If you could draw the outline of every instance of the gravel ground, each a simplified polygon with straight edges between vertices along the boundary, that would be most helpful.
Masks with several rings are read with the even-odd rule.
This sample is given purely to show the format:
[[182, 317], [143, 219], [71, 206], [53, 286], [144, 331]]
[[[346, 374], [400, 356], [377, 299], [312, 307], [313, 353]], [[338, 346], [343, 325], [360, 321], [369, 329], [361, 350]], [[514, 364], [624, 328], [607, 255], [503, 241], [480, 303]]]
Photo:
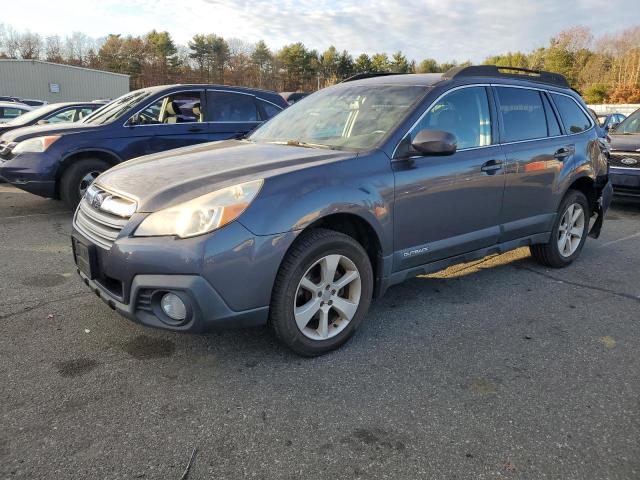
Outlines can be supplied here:
[[278, 345], [264, 328], [198, 335], [177, 334], [143, 328], [116, 315], [79, 281], [71, 257], [69, 238], [71, 214], [60, 205], [0, 184], [0, 478], [41, 479], [180, 479], [194, 448], [198, 450], [188, 479], [286, 479], [387, 478], [482, 479], [487, 478], [640, 479], [640, 205], [616, 204], [610, 212], [601, 239], [588, 241], [579, 261], [566, 270], [546, 270], [533, 262], [525, 248], [398, 285], [374, 304], [365, 324], [348, 346], [318, 359], [300, 359]]

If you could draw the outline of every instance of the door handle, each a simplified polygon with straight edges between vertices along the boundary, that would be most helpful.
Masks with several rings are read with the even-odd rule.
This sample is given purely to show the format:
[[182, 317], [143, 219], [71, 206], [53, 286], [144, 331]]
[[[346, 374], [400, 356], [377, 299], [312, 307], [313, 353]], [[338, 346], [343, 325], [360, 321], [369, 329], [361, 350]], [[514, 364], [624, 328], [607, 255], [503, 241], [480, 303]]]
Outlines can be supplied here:
[[205, 129], [198, 127], [192, 127], [187, 130], [188, 132], [193, 133], [201, 132]]
[[490, 175], [491, 175], [495, 174], [498, 170], [502, 169], [502, 161], [496, 160], [492, 160], [485, 162], [481, 167], [481, 171], [482, 171]]
[[554, 157], [559, 160], [563, 160], [574, 153], [575, 149], [576, 148], [572, 145], [569, 146], [560, 148], [554, 153]]

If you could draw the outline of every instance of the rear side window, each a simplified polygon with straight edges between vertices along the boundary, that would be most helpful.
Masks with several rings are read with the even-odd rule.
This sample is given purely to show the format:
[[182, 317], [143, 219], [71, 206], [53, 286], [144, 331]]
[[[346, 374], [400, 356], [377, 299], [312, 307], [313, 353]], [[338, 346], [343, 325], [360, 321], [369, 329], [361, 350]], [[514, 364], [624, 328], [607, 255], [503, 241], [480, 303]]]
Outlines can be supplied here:
[[213, 91], [207, 91], [207, 99], [208, 109], [210, 113], [209, 120], [215, 122], [254, 122], [258, 121], [258, 115], [256, 106], [253, 95], [248, 95], [229, 92]]
[[591, 124], [589, 118], [572, 98], [564, 95], [552, 94], [553, 99], [556, 106], [557, 107], [564, 126], [567, 133], [572, 134], [579, 133], [590, 128]]
[[540, 91], [518, 88], [496, 87], [503, 123], [503, 142], [510, 142], [543, 138], [547, 136], [547, 120]]
[[448, 94], [436, 102], [410, 133], [412, 141], [420, 130], [426, 129], [446, 131], [455, 135], [457, 140], [458, 149], [491, 145], [491, 125], [487, 93], [484, 87], [471, 87], [460, 89]]
[[561, 129], [558, 120], [554, 111], [546, 95], [542, 94], [543, 101], [546, 115], [548, 131], [548, 136], [557, 136], [561, 135]]

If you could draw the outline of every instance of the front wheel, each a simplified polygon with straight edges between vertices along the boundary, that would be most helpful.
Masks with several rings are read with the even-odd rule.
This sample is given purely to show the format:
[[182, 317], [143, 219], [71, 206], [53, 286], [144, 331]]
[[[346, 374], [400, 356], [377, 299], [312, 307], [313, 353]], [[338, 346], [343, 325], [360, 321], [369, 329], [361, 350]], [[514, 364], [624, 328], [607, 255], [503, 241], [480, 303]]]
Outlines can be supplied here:
[[561, 268], [569, 265], [579, 256], [587, 237], [589, 225], [589, 204], [584, 194], [575, 190], [570, 190], [565, 196], [559, 207], [558, 214], [553, 227], [549, 243], [530, 246], [530, 250], [535, 260], [546, 266], [557, 268]]
[[110, 164], [102, 160], [94, 158], [89, 158], [77, 161], [67, 168], [60, 181], [60, 197], [70, 208], [75, 209], [80, 200], [88, 188], [98, 175], [110, 168]]
[[278, 339], [297, 353], [304, 356], [316, 356], [338, 348], [350, 338], [361, 323], [369, 308], [373, 290], [373, 270], [367, 253], [358, 242], [351, 237], [331, 230], [318, 229], [302, 234], [283, 262], [276, 278], [270, 308], [270, 324]]

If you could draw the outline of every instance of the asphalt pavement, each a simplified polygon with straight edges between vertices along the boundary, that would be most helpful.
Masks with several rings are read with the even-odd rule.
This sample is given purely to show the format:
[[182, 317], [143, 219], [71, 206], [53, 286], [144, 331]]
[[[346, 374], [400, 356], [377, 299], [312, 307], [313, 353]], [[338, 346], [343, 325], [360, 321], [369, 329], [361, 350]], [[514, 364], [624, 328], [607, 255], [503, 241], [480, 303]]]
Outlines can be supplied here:
[[366, 321], [351, 342], [337, 352], [315, 359], [302, 359], [282, 348], [264, 328], [197, 335], [177, 334], [140, 327], [117, 315], [83, 285], [74, 270], [69, 239], [71, 215], [59, 202], [42, 199], [0, 183], [0, 479], [181, 479], [195, 448], [189, 479], [628, 479], [640, 479], [640, 205], [615, 204], [607, 218], [601, 239], [588, 241], [580, 259], [568, 269], [552, 270], [535, 264], [525, 248], [396, 285], [374, 304]]

